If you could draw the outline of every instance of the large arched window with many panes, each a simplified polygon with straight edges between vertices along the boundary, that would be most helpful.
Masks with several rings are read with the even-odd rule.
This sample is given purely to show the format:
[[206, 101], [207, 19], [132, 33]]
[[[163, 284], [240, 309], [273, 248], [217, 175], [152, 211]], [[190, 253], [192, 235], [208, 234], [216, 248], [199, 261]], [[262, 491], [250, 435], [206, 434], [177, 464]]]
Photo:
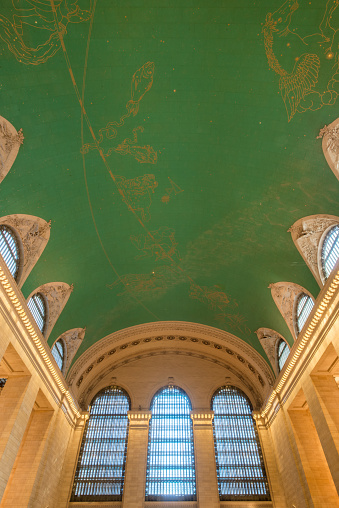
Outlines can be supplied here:
[[28, 300], [27, 305], [36, 323], [42, 334], [46, 331], [47, 317], [47, 307], [45, 297], [39, 292], [32, 295], [30, 299]]
[[297, 336], [301, 332], [312, 310], [314, 303], [311, 297], [305, 293], [301, 293], [296, 301], [296, 324]]
[[220, 500], [252, 500], [270, 500], [270, 495], [261, 449], [252, 413], [251, 403], [243, 392], [234, 386], [223, 386], [216, 391], [212, 398], [211, 407], [214, 412], [213, 427], [219, 492]]
[[94, 501], [118, 501], [122, 499], [127, 448], [128, 428], [128, 412], [130, 408], [130, 399], [126, 392], [118, 386], [110, 386], [99, 392], [94, 398], [91, 405], [89, 419], [86, 424], [73, 485], [71, 501], [89, 502]]
[[281, 371], [288, 357], [290, 352], [290, 348], [286, 342], [284, 340], [280, 339], [278, 343], [277, 351], [278, 367], [279, 372]]
[[63, 341], [60, 338], [53, 346], [51, 351], [54, 358], [61, 372], [63, 372], [65, 356], [65, 349]]
[[338, 261], [339, 257], [339, 225], [336, 225], [327, 232], [322, 245], [321, 254], [321, 261], [322, 269], [325, 280], [328, 278], [335, 266]]
[[157, 392], [152, 401], [151, 408], [152, 413], [149, 430], [146, 488], [146, 501], [192, 501], [196, 499], [195, 465], [194, 460], [193, 433], [193, 424], [190, 416], [191, 404], [187, 394], [177, 386], [167, 386]]
[[5, 225], [0, 225], [0, 253], [3, 259], [13, 278], [17, 280], [19, 272], [20, 262], [20, 253], [19, 244], [16, 236], [13, 230], [9, 227]]

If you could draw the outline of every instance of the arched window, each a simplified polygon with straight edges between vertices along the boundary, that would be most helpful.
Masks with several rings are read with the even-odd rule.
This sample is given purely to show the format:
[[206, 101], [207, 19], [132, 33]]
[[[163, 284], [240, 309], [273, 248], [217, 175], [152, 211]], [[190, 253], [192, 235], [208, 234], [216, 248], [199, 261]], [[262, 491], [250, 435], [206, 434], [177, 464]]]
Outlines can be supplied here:
[[46, 305], [44, 296], [40, 293], [34, 293], [27, 303], [28, 308], [29, 308], [36, 323], [42, 334], [45, 332], [46, 326]]
[[5, 225], [0, 225], [0, 252], [11, 274], [15, 280], [17, 280], [19, 269], [20, 256], [19, 251], [19, 245], [14, 232], [11, 228]]
[[326, 280], [332, 271], [335, 265], [339, 258], [339, 225], [335, 225], [327, 233], [323, 243], [321, 254], [321, 258], [323, 273]]
[[288, 357], [290, 352], [290, 348], [286, 342], [284, 340], [280, 339], [277, 350], [278, 363], [279, 371], [281, 371]]
[[237, 388], [230, 386], [223, 386], [216, 391], [212, 398], [211, 406], [214, 413], [213, 425], [218, 482], [220, 500], [270, 500], [268, 484], [259, 441], [252, 415], [252, 408], [247, 396]]
[[296, 313], [296, 318], [297, 336], [301, 332], [312, 310], [314, 303], [312, 299], [309, 295], [303, 293], [297, 298]]
[[130, 398], [122, 388], [115, 386], [110, 386], [99, 392], [93, 399], [81, 446], [72, 492], [71, 501], [117, 501], [122, 500], [127, 447], [128, 427], [128, 418], [127, 413], [130, 408]]
[[193, 425], [190, 417], [191, 403], [186, 393], [177, 386], [169, 386], [159, 390], [152, 400], [151, 409], [152, 413], [149, 430], [146, 488], [146, 501], [189, 501], [196, 500], [196, 492], [193, 439]]
[[51, 351], [54, 358], [61, 372], [63, 371], [64, 359], [65, 354], [64, 353], [64, 346], [62, 340], [59, 339], [54, 345]]

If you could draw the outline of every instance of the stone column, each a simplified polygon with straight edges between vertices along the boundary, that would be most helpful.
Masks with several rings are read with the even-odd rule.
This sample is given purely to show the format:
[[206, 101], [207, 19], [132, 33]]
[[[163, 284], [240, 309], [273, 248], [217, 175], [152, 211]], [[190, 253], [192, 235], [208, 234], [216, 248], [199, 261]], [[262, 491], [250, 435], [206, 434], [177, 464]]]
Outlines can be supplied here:
[[338, 493], [339, 495], [339, 391], [338, 386], [333, 376], [312, 375], [306, 382], [303, 387], [309, 410], [323, 450], [329, 468]]
[[145, 497], [145, 490], [147, 457], [148, 441], [149, 421], [151, 417], [151, 411], [128, 411], [129, 425], [129, 429], [127, 454], [122, 508], [143, 508]]
[[287, 505], [282, 484], [282, 480], [279, 472], [275, 454], [275, 451], [271, 434], [270, 429], [267, 428], [265, 420], [261, 417], [260, 413], [253, 413], [255, 420], [265, 465], [266, 472], [269, 483], [271, 498], [275, 508], [286, 508]]
[[208, 410], [196, 410], [191, 412], [191, 417], [193, 421], [194, 448], [195, 454], [195, 464], [198, 508], [219, 508], [220, 505], [216, 467], [214, 444], [212, 421], [215, 412]]
[[0, 396], [0, 493], [0, 501], [3, 495], [13, 466], [19, 450], [34, 404], [37, 394], [38, 388], [33, 382], [30, 376], [14, 376], [8, 378]]
[[68, 444], [65, 458], [60, 477], [58, 492], [59, 494], [56, 503], [51, 506], [59, 508], [67, 508], [72, 491], [73, 483], [81, 445], [86, 423], [89, 417], [89, 412], [83, 412], [81, 416], [77, 421], [75, 427], [72, 431]]

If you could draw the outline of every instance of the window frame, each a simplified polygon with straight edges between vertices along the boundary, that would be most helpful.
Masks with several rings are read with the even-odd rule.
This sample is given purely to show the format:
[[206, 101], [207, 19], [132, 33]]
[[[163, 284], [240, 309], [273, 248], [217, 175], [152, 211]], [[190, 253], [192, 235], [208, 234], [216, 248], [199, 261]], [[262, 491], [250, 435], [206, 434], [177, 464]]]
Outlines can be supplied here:
[[[296, 339], [300, 335], [305, 327], [306, 324], [309, 317], [312, 312], [314, 305], [315, 302], [312, 296], [304, 291], [303, 291], [296, 296], [294, 304], [293, 317]], [[306, 296], [308, 300], [311, 300], [312, 304], [312, 308], [309, 313], [305, 321], [303, 326], [299, 329], [299, 319], [302, 314], [302, 312], [299, 317], [298, 314], [298, 309], [299, 303], [303, 297], [305, 297]], [[306, 304], [305, 303], [304, 308]]]
[[[65, 341], [63, 339], [59, 338], [54, 343], [51, 349], [51, 353], [59, 368], [62, 374], [64, 374], [67, 357], [67, 349]], [[63, 356], [62, 357], [62, 366], [60, 367], [53, 353], [53, 349], [56, 348], [58, 343], [60, 343], [61, 344]]]
[[[251, 401], [245, 393], [239, 387], [232, 385], [223, 385], [215, 390], [211, 398], [211, 409], [214, 413], [214, 417], [212, 422], [213, 428], [213, 436], [217, 478], [218, 484], [219, 498], [221, 502], [226, 501], [271, 501], [270, 489], [263, 456], [263, 452], [261, 446], [255, 421], [252, 414], [253, 408]], [[265, 484], [266, 494], [236, 494], [232, 493], [222, 494], [222, 483], [227, 484], [227, 477], [219, 475], [220, 467], [219, 465], [220, 459], [218, 452], [218, 438], [216, 430], [216, 421], [219, 417], [214, 408], [214, 401], [219, 394], [226, 389], [230, 389], [243, 398], [247, 405], [251, 415], [242, 415], [247, 417], [250, 416], [252, 424], [251, 428], [255, 437], [250, 440], [256, 445], [260, 467], [262, 475], [262, 479], [261, 483]], [[253, 478], [258, 478], [254, 473], [251, 478], [244, 480], [246, 476], [238, 478], [238, 489], [244, 489], [244, 484], [248, 483], [248, 488], [253, 488]], [[251, 466], [253, 471], [253, 449], [251, 455], [251, 460], [244, 464], [240, 464], [236, 463], [232, 466], [239, 469]], [[247, 436], [243, 425], [240, 432], [232, 432], [240, 435], [239, 443], [242, 445], [246, 437], [249, 438], [249, 433], [247, 428]], [[236, 481], [233, 476], [229, 476], [229, 481], [230, 487], [234, 489]], [[234, 450], [233, 456], [239, 458], [241, 455]], [[227, 442], [227, 437], [223, 437], [224, 449]], [[229, 440], [232, 448], [232, 442], [233, 436]], [[226, 411], [221, 417], [226, 417]], [[233, 418], [238, 414], [234, 413]], [[233, 422], [231, 421], [230, 429]], [[242, 456], [246, 456], [243, 452]], [[233, 427], [237, 429], [239, 427]], [[227, 456], [225, 452], [223, 453]]]
[[[288, 357], [291, 351], [291, 347], [289, 345], [284, 339], [281, 338], [277, 341], [276, 350], [277, 368], [279, 373], [282, 371], [288, 359]], [[288, 354], [282, 366], [280, 366], [280, 358], [281, 358], [284, 351], [284, 349], [279, 355], [279, 349], [282, 343], [288, 348]]]
[[320, 240], [318, 250], [318, 267], [320, 276], [323, 283], [324, 285], [330, 276], [333, 270], [327, 275], [326, 276], [325, 270], [323, 252], [325, 243], [332, 230], [336, 228], [339, 228], [339, 223], [335, 224], [333, 224], [326, 229], [323, 233]]
[[[145, 490], [145, 502], [188, 502], [197, 500], [197, 492], [195, 464], [195, 456], [193, 426], [193, 422], [191, 417], [192, 405], [190, 398], [186, 392], [180, 387], [176, 385], [167, 385], [159, 389], [154, 395], [151, 400], [150, 409], [152, 413], [149, 423], [146, 475]], [[186, 482], [180, 482], [184, 485], [188, 485], [189, 492], [185, 495], [177, 494], [170, 494], [152, 493], [152, 485], [159, 486], [164, 485], [166, 481], [175, 484], [181, 483], [169, 474], [165, 476], [161, 474], [156, 477], [153, 476], [152, 471], [156, 470], [161, 471], [166, 471], [170, 470], [170, 464], [166, 464], [166, 458], [171, 457], [170, 453], [166, 454], [161, 454], [158, 446], [158, 455], [151, 453], [153, 443], [162, 443], [164, 446], [163, 435], [164, 426], [158, 425], [156, 427], [156, 422], [165, 418], [158, 417], [154, 411], [153, 406], [158, 397], [164, 392], [172, 389], [176, 390], [188, 401], [189, 410], [187, 414], [180, 415], [180, 418], [188, 421], [188, 428], [181, 433], [188, 432], [188, 439], [182, 441], [181, 452], [186, 444], [187, 450], [182, 453], [176, 454], [177, 460], [174, 467], [180, 465], [178, 458], [183, 458], [191, 460], [191, 464], [182, 466], [181, 471], [189, 474], [182, 477], [186, 478]], [[160, 457], [159, 462], [163, 468], [154, 466], [151, 469], [150, 462], [155, 457]], [[175, 431], [178, 427], [181, 432], [185, 425], [185, 421], [183, 425], [171, 428], [175, 440]], [[156, 436], [152, 441], [152, 429], [158, 429]], [[171, 416], [171, 412], [165, 413], [165, 417]], [[171, 436], [166, 443], [170, 444]], [[177, 443], [181, 443], [178, 438]], [[165, 460], [161, 460], [164, 456]]]
[[[27, 305], [30, 312], [33, 318], [34, 322], [42, 334], [44, 337], [46, 333], [48, 328], [48, 319], [49, 315], [48, 308], [48, 303], [47, 299], [44, 294], [39, 291], [37, 291], [31, 295], [27, 301]], [[32, 311], [28, 305], [31, 299], [35, 302], [34, 298], [36, 298], [39, 297], [43, 303], [45, 312], [44, 320], [44, 324], [41, 330], [36, 320]], [[40, 311], [38, 308], [37, 310], [40, 315]]]
[[[89, 407], [90, 414], [93, 409], [96, 400], [110, 390], [120, 390], [122, 395], [125, 396], [128, 404], [128, 409], [126, 413], [126, 431], [123, 456], [122, 471], [120, 490], [120, 494], [79, 495], [75, 494], [76, 488], [77, 476], [83, 466], [81, 463], [85, 452], [86, 444], [88, 443], [87, 438], [89, 431], [90, 433], [91, 413], [86, 423], [76, 464], [76, 468], [73, 479], [72, 491], [71, 495], [70, 502], [89, 503], [93, 502], [95, 503], [103, 501], [107, 502], [122, 501], [125, 479], [126, 464], [129, 428], [129, 422], [128, 413], [131, 409], [131, 400], [129, 395], [125, 389], [117, 385], [109, 385], [99, 391], [93, 398]], [[106, 416], [106, 420], [111, 416], [118, 416], [119, 420], [119, 424], [124, 414], [114, 415], [104, 415], [99, 412], [95, 416]], [[105, 484], [105, 480], [110, 479], [112, 483], [117, 476], [113, 476], [111, 477], [101, 478], [101, 482], [101, 486]], [[94, 477], [88, 476], [86, 481], [84, 482], [90, 485], [93, 483]], [[107, 436], [101, 437], [103, 445], [107, 444]], [[97, 463], [96, 465], [105, 468], [104, 459], [102, 463]], [[119, 434], [119, 426], [117, 425], [116, 433]], [[96, 432], [94, 439], [97, 440], [99, 439]], [[102, 426], [102, 429], [107, 431], [107, 427]], [[96, 448], [96, 453], [98, 450], [98, 445]], [[114, 438], [109, 438], [113, 441], [114, 441]], [[106, 458], [108, 454], [106, 449]]]
[[[0, 235], [2, 229], [5, 229], [11, 236], [15, 244], [17, 250], [18, 256], [16, 265], [16, 269], [14, 275], [12, 273], [4, 257], [0, 254], [3, 260], [6, 265], [6, 267], [17, 284], [19, 284], [22, 272], [23, 264], [23, 251], [21, 239], [19, 235], [14, 228], [10, 226], [5, 223], [0, 223]], [[8, 245], [8, 240], [5, 238], [5, 240]], [[9, 247], [12, 254], [12, 251], [10, 245]]]

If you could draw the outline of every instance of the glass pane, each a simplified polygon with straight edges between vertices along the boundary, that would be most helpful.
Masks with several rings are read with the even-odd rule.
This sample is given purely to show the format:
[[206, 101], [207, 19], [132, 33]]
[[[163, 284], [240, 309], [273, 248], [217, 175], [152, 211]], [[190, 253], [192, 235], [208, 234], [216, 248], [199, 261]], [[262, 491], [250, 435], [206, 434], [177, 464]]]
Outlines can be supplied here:
[[10, 272], [14, 279], [16, 279], [18, 274], [19, 262], [19, 248], [14, 234], [10, 228], [1, 224], [0, 229], [0, 252]]
[[189, 398], [183, 390], [175, 386], [164, 388], [154, 396], [151, 407], [152, 415], [150, 422], [147, 467], [146, 490], [146, 501], [169, 500], [177, 501], [182, 500], [190, 501], [196, 499], [196, 494], [192, 421], [190, 417], [191, 405]]
[[326, 236], [322, 249], [322, 263], [324, 275], [327, 280], [334, 267], [339, 258], [339, 225], [335, 225], [329, 232]]
[[63, 367], [64, 351], [63, 345], [61, 341], [61, 340], [58, 340], [53, 347], [51, 352], [60, 370], [61, 372]]
[[311, 312], [314, 305], [314, 303], [312, 299], [307, 295], [306, 294], [302, 294], [299, 298], [297, 306], [297, 332], [300, 333], [304, 326]]
[[82, 443], [72, 492], [71, 501], [118, 501], [122, 498], [127, 447], [128, 425], [128, 418], [127, 413], [130, 408], [130, 399], [124, 390], [114, 386], [105, 389], [97, 395], [92, 404]]
[[44, 333], [45, 325], [46, 311], [45, 307], [44, 298], [40, 293], [35, 293], [30, 299], [27, 303], [28, 308], [29, 308], [36, 323], [41, 332]]
[[279, 371], [281, 371], [289, 355], [290, 351], [290, 349], [286, 342], [282, 340], [280, 340], [278, 348], [278, 357]]
[[259, 442], [252, 414], [252, 408], [247, 398], [238, 388], [226, 386], [217, 390], [212, 399], [212, 409], [214, 413], [213, 423], [219, 494], [221, 500], [270, 500], [268, 484]]

